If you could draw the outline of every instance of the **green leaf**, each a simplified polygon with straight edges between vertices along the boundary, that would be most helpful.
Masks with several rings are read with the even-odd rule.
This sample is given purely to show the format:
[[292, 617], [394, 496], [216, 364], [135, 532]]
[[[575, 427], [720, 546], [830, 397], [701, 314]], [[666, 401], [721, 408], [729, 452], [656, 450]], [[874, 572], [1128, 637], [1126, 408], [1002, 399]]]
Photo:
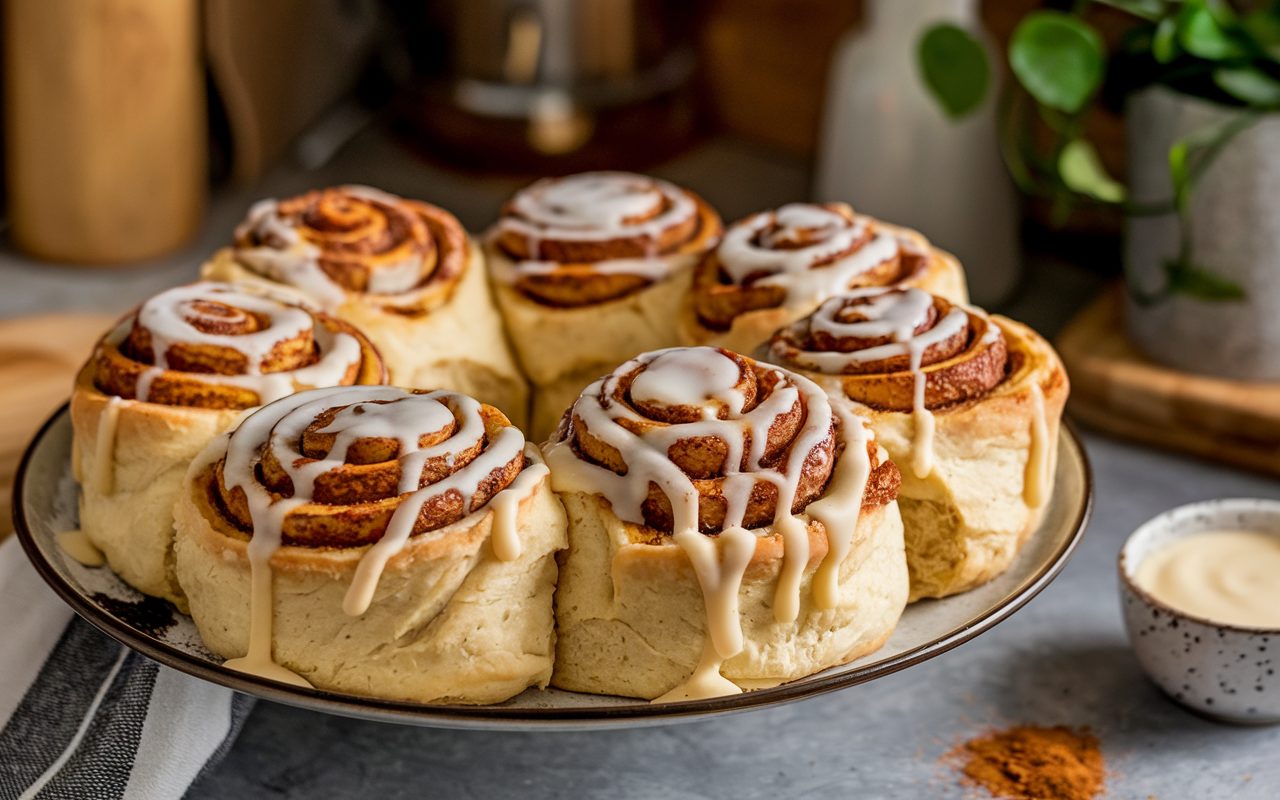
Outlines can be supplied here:
[[1069, 113], [1078, 113], [1102, 82], [1105, 60], [1105, 51], [1100, 35], [1077, 17], [1057, 11], [1038, 11], [1027, 15], [1015, 30], [1009, 45], [1010, 64], [1019, 81], [1039, 103]]
[[1104, 202], [1113, 203], [1122, 203], [1126, 195], [1125, 187], [1111, 177], [1106, 171], [1099, 158], [1096, 150], [1090, 142], [1082, 139], [1073, 139], [1064, 147], [1059, 157], [1058, 166], [1059, 173], [1064, 183], [1072, 190], [1087, 195]]
[[1241, 67], [1233, 68], [1219, 67], [1213, 71], [1213, 79], [1216, 85], [1232, 96], [1252, 106], [1264, 108], [1280, 106], [1280, 82], [1255, 67]]
[[1162, 64], [1169, 63], [1178, 55], [1177, 28], [1177, 20], [1170, 17], [1161, 20], [1156, 27], [1151, 46], [1151, 51], [1156, 61]]
[[1211, 9], [1202, 2], [1194, 3], [1188, 2], [1183, 8], [1178, 17], [1179, 39], [1184, 49], [1197, 57], [1213, 61], [1217, 61], [1240, 57], [1247, 54], [1237, 41], [1232, 38]]
[[951, 119], [961, 118], [978, 108], [987, 94], [991, 77], [991, 71], [985, 51], [980, 43], [968, 32], [952, 24], [942, 23], [929, 28], [920, 40], [918, 48], [919, 65], [926, 86]]
[[1170, 259], [1164, 265], [1168, 282], [1167, 287], [1170, 292], [1182, 294], [1211, 302], [1232, 301], [1243, 300], [1247, 294], [1241, 286], [1206, 269], [1184, 260]]

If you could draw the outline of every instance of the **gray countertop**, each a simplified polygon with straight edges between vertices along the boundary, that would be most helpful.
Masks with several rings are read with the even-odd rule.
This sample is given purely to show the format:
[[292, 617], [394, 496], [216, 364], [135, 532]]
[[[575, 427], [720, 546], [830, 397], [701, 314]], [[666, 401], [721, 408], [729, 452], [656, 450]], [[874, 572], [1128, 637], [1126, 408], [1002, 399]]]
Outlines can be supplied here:
[[[1109, 798], [1272, 798], [1280, 796], [1280, 728], [1235, 728], [1207, 722], [1180, 709], [1145, 680], [1126, 642], [1119, 611], [1115, 559], [1124, 536], [1155, 513], [1184, 502], [1226, 496], [1280, 497], [1280, 482], [1085, 433], [1098, 487], [1093, 521], [1080, 548], [1059, 579], [1013, 618], [955, 651], [887, 678], [808, 701], [715, 720], [636, 730], [533, 734], [439, 731], [357, 721], [259, 702], [227, 758], [192, 788], [194, 798], [289, 797], [609, 797], [614, 798], [971, 797], [941, 758], [955, 745], [985, 729], [1014, 723], [1087, 725], [1100, 737], [1110, 770]], [[224, 191], [216, 198], [198, 242], [186, 252], [129, 270], [81, 270], [26, 261], [10, 252], [0, 252], [0, 317], [43, 310], [83, 308], [123, 310], [155, 290], [195, 277], [200, 258], [224, 241], [251, 199], [341, 181], [362, 182], [442, 202], [474, 229], [487, 223], [513, 182], [449, 173], [416, 160], [373, 132], [358, 136], [327, 166], [310, 173], [285, 164], [252, 189]], [[655, 171], [700, 190], [730, 218], [807, 194], [803, 166], [732, 142], [713, 142]], [[1020, 294], [1005, 309], [1050, 334], [1099, 288], [1097, 277], [1051, 260], [1037, 259]]]

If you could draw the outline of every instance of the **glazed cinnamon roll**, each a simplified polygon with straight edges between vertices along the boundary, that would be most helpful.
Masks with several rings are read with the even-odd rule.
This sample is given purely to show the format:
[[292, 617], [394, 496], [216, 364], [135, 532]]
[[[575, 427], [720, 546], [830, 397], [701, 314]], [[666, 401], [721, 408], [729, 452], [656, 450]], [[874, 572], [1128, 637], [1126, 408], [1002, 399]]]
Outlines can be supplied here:
[[677, 343], [670, 316], [688, 287], [694, 262], [719, 239], [722, 224], [716, 212], [692, 192], [655, 178], [620, 172], [596, 172], [538, 181], [510, 198], [486, 240], [497, 299], [521, 365], [535, 387], [531, 431], [538, 441], [550, 434], [561, 415], [588, 383], [633, 354]]
[[311, 387], [382, 383], [386, 375], [378, 353], [353, 326], [302, 306], [217, 283], [199, 283], [171, 289], [149, 299], [107, 333], [77, 377], [70, 405], [74, 431], [73, 468], [81, 485], [80, 524], [89, 541], [102, 550], [111, 568], [126, 582], [145, 593], [184, 604], [172, 567], [172, 508], [188, 463], [212, 438], [233, 424], [243, 411]]
[[303, 392], [256, 411], [227, 436], [217, 438], [191, 466], [176, 507], [176, 571], [205, 644], [231, 667], [276, 680], [374, 697], [424, 702], [484, 703], [501, 701], [549, 680], [553, 657], [552, 597], [557, 571], [554, 555], [565, 543], [565, 514], [549, 488], [542, 457], [500, 411], [459, 393], [379, 387], [350, 387]]
[[344, 186], [313, 191], [284, 200], [264, 200], [254, 205], [236, 231], [234, 246], [219, 251], [204, 268], [204, 277], [294, 290], [322, 309], [363, 329], [384, 357], [392, 384], [421, 388], [447, 388], [467, 393], [500, 408], [521, 425], [527, 414], [528, 389], [512, 357], [487, 284], [482, 253], [453, 215], [437, 207], [363, 186]]
[[921, 234], [856, 213], [844, 203], [813, 204], [792, 203], [773, 210], [754, 214], [729, 226], [720, 244], [699, 263], [681, 317], [684, 343], [715, 344], [748, 353], [768, 339], [775, 330], [811, 312], [826, 299], [852, 288], [878, 286], [917, 286], [960, 303], [968, 300], [963, 272], [955, 257], [931, 245]]
[[670, 348], [638, 356], [589, 386], [567, 414], [555, 437], [544, 448], [554, 487], [569, 514], [569, 544], [557, 596], [558, 643], [554, 685], [575, 691], [675, 700], [723, 695], [795, 679], [874, 651], [888, 638], [905, 604], [908, 588], [900, 519], [895, 499], [900, 475], [846, 401], [832, 400], [808, 379], [720, 348]]
[[808, 376], [837, 396], [865, 405], [871, 427], [904, 474], [899, 502], [904, 523], [913, 598], [947, 596], [973, 587], [1003, 573], [1041, 517], [1053, 483], [1059, 422], [1069, 388], [1066, 373], [1053, 348], [1030, 328], [1008, 319], [954, 303], [916, 288], [890, 289], [862, 289], [828, 300], [812, 314], [778, 331], [768, 346], [768, 360]]

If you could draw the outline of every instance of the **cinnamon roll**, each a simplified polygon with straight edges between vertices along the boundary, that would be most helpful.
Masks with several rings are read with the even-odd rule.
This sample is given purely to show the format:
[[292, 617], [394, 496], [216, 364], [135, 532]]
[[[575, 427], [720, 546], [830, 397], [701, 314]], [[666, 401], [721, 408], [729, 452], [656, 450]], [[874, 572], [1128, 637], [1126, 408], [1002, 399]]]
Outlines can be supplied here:
[[188, 464], [211, 439], [234, 423], [243, 411], [310, 387], [383, 383], [386, 374], [375, 348], [353, 326], [302, 306], [217, 283], [198, 283], [171, 289], [149, 299], [105, 335], [77, 377], [71, 400], [74, 474], [81, 485], [80, 524], [89, 541], [102, 550], [111, 568], [126, 582], [145, 593], [184, 604], [172, 567], [173, 505]]
[[766, 341], [775, 330], [813, 311], [824, 300], [852, 288], [879, 286], [917, 286], [960, 303], [968, 300], [963, 271], [955, 257], [931, 245], [921, 234], [859, 214], [844, 203], [813, 204], [795, 203], [749, 216], [729, 226], [721, 242], [697, 266], [681, 315], [682, 338], [685, 344], [714, 344], [747, 353]]
[[861, 403], [877, 438], [904, 473], [899, 501], [905, 529], [913, 598], [946, 596], [972, 588], [1004, 572], [1040, 519], [1052, 488], [1060, 417], [1069, 389], [1067, 375], [1050, 344], [1021, 323], [958, 304], [916, 288], [896, 289], [860, 289], [826, 301], [812, 314], [776, 332], [768, 346], [768, 360], [807, 375], [837, 397]]
[[498, 407], [522, 425], [527, 415], [528, 389], [515, 364], [489, 290], [481, 251], [452, 214], [435, 206], [361, 186], [344, 186], [313, 191], [289, 199], [258, 201], [235, 232], [234, 246], [221, 250], [204, 266], [204, 277], [294, 290], [315, 305], [363, 330], [383, 354], [392, 384], [423, 388], [446, 388], [466, 393]]
[[538, 441], [546, 437], [583, 387], [621, 361], [639, 352], [677, 344], [670, 314], [688, 288], [693, 264], [718, 240], [722, 225], [716, 212], [695, 194], [660, 179], [627, 173], [595, 172], [538, 181], [510, 198], [487, 237], [488, 256], [498, 302], [520, 362], [534, 386], [531, 431]]
[[565, 544], [565, 513], [550, 490], [540, 455], [500, 411], [459, 393], [379, 387], [347, 387], [300, 392], [255, 412], [229, 434], [215, 440], [189, 468], [176, 508], [176, 571], [205, 644], [234, 668], [281, 681], [374, 697], [421, 702], [489, 703], [504, 700], [531, 686], [546, 685], [553, 662], [553, 592], [557, 571], [554, 554]]
[[554, 685], [575, 691], [675, 700], [722, 695], [795, 679], [874, 651], [886, 640], [905, 606], [908, 589], [901, 523], [895, 499], [900, 475], [847, 401], [832, 399], [805, 377], [719, 348], [671, 348], [639, 355], [587, 387], [544, 449], [555, 489], [569, 514], [569, 543], [557, 595], [558, 642]]

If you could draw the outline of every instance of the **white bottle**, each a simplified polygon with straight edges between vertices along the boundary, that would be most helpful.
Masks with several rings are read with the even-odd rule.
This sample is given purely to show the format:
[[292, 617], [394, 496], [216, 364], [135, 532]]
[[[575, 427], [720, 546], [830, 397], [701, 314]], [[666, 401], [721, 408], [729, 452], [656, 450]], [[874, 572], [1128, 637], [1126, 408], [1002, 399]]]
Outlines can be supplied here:
[[[980, 27], [976, 0], [870, 0], [866, 5], [867, 25], [847, 35], [837, 47], [829, 77], [815, 184], [817, 201], [847, 201], [859, 212], [920, 230], [936, 245], [957, 255], [966, 269], [972, 301], [991, 307], [1008, 298], [1020, 278], [1016, 194], [998, 152], [996, 105], [1002, 63]], [[953, 22], [985, 43], [993, 77], [982, 106], [959, 120], [951, 120], [925, 86], [918, 62], [918, 42], [927, 28], [940, 21]]]

